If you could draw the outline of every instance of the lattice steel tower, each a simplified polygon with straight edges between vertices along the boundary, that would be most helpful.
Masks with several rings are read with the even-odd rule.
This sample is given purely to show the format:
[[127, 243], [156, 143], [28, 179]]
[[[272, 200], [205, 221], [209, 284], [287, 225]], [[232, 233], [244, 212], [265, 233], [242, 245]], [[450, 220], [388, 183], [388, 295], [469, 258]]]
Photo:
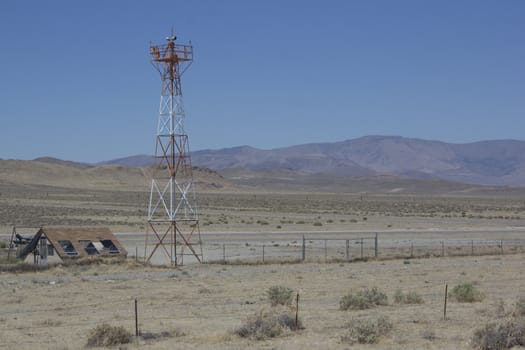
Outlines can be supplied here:
[[148, 211], [148, 228], [146, 232], [145, 250], [144, 257], [146, 262], [150, 262], [156, 252], [163, 252], [169, 264], [173, 266], [182, 265], [184, 257], [188, 255], [195, 257], [198, 262], [202, 262], [202, 250], [200, 232], [188, 138], [184, 128], [185, 114], [183, 104], [181, 85], [181, 76], [193, 61], [193, 48], [191, 44], [175, 44], [176, 38], [173, 34], [166, 38], [167, 44], [150, 46], [151, 62], [161, 75], [161, 87], [160, 110], [157, 129], [155, 153], [155, 163], [153, 169]]

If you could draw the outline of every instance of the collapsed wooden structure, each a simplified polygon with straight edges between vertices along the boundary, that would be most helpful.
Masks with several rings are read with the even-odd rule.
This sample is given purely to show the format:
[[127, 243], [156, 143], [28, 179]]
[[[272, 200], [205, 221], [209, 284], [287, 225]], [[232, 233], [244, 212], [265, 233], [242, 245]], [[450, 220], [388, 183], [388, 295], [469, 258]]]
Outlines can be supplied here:
[[107, 228], [64, 228], [42, 227], [38, 231], [17, 253], [17, 258], [24, 259], [32, 252], [35, 257], [35, 262], [46, 263], [48, 256], [54, 256], [55, 254], [63, 260], [98, 256], [105, 257], [127, 257], [127, 252], [112, 232]]

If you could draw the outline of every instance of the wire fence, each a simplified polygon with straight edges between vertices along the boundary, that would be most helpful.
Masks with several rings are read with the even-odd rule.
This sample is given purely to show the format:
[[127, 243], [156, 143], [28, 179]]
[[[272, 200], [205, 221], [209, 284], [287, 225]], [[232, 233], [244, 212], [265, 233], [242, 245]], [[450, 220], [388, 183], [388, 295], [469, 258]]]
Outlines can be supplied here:
[[269, 242], [230, 242], [226, 243], [210, 242], [203, 246], [205, 261], [209, 263], [254, 263], [320, 261], [351, 261], [373, 259], [403, 259], [433, 257], [473, 256], [525, 253], [525, 239], [505, 239], [495, 240], [473, 239], [393, 239], [376, 235], [372, 236], [340, 238], [328, 238], [303, 235], [294, 240], [273, 240]]

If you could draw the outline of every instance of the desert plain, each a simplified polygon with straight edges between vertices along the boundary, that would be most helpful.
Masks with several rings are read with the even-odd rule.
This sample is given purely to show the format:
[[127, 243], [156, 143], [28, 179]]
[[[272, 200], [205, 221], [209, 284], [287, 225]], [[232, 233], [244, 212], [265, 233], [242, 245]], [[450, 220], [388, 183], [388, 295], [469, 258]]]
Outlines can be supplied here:
[[[153, 265], [142, 265], [147, 195], [147, 183], [141, 170], [118, 168], [97, 169], [110, 174], [100, 175], [74, 169], [61, 169], [65, 179], [76, 178], [66, 171], [85, 177], [79, 182], [60, 180], [60, 174], [42, 176], [61, 167], [43, 164], [38, 178], [9, 178], [5, 173], [0, 188], [0, 240], [8, 241], [13, 226], [23, 227], [54, 226], [107, 226], [113, 230], [128, 250], [128, 260], [119, 262], [97, 261], [90, 264], [57, 264], [40, 271], [3, 270], [0, 274], [0, 349], [77, 349], [86, 348], [91, 331], [100, 324], [120, 326], [135, 334], [135, 303], [137, 299], [138, 328], [142, 335], [113, 348], [139, 349], [471, 349], [474, 332], [488, 323], [508, 318], [523, 293], [525, 256], [520, 243], [525, 231], [525, 197], [521, 190], [485, 188], [425, 191], [421, 186], [407, 190], [398, 185], [379, 191], [321, 191], [241, 186], [210, 172], [196, 174], [201, 185], [197, 193], [204, 264], [189, 260], [186, 265], [175, 268], [164, 266], [162, 257]], [[294, 301], [289, 309], [301, 319], [302, 328], [295, 330], [286, 330], [278, 336], [261, 339], [239, 336], [236, 331], [254, 315], [274, 310], [268, 299], [268, 290], [274, 286], [284, 286], [299, 295], [298, 309]], [[350, 322], [357, 319], [375, 319], [387, 317], [393, 328], [371, 345], [346, 341]], [[340, 301], [344, 295], [375, 287], [389, 298], [387, 304], [363, 310], [340, 310]], [[483, 294], [481, 301], [467, 303], [449, 300], [444, 318], [445, 285], [451, 288], [468, 282]], [[374, 237], [377, 232], [380, 247], [377, 258], [371, 245], [366, 245], [362, 259], [359, 244], [351, 246], [350, 259], [344, 254], [344, 240]], [[423, 303], [413, 304], [395, 303], [395, 294], [413, 292], [421, 297]], [[307, 243], [307, 259], [300, 261], [303, 234]], [[512, 246], [502, 245], [503, 241], [514, 241]]]

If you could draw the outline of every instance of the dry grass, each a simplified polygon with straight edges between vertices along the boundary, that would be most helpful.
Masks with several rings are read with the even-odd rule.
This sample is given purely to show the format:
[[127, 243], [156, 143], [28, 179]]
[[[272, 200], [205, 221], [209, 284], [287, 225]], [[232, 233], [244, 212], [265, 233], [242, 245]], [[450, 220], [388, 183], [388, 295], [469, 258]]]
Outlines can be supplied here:
[[295, 317], [289, 310], [285, 309], [271, 308], [273, 309], [263, 309], [259, 311], [254, 315], [249, 316], [245, 322], [240, 327], [235, 330], [235, 334], [243, 338], [249, 338], [257, 340], [263, 340], [280, 336], [288, 331], [295, 331], [302, 328], [302, 323], [299, 318], [296, 323]]
[[343, 296], [340, 301], [339, 305], [341, 310], [362, 310], [371, 308], [375, 306], [388, 305], [388, 299], [387, 295], [376, 287], [372, 287], [371, 289], [367, 288], [364, 289], [355, 293], [349, 293]]
[[97, 326], [90, 331], [87, 342], [88, 347], [103, 347], [125, 344], [129, 343], [131, 341], [132, 337], [131, 333], [121, 326], [113, 326], [106, 323]]
[[480, 291], [478, 289], [473, 283], [468, 282], [466, 283], [462, 283], [454, 286], [450, 293], [450, 297], [458, 302], [464, 302], [469, 303], [482, 301], [484, 298], [484, 294]]
[[376, 319], [362, 318], [353, 320], [345, 326], [349, 331], [341, 338], [342, 342], [352, 344], [356, 343], [365, 344], [373, 344], [378, 342], [381, 337], [387, 335], [392, 330], [393, 326], [392, 322], [387, 317], [381, 316]]
[[394, 302], [398, 304], [421, 304], [425, 303], [423, 298], [418, 292], [414, 291], [409, 291], [405, 293], [403, 293], [400, 289], [396, 290], [396, 291], [394, 295]]
[[521, 346], [525, 345], [525, 318], [511, 318], [502, 321], [490, 322], [483, 327], [475, 331], [472, 340], [472, 346], [482, 350], [500, 350], [513, 348], [515, 346]]

